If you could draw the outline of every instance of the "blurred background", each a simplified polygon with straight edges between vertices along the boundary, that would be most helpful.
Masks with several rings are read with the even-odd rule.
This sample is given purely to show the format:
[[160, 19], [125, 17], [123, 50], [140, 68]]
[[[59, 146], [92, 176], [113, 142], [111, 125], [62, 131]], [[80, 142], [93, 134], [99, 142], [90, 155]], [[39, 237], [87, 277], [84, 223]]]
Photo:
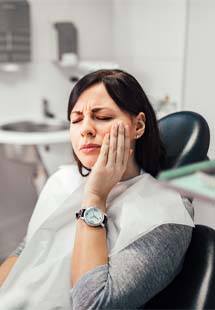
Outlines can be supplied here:
[[[215, 106], [214, 78], [215, 66], [215, 0], [209, 0], [7, 0], [0, 0], [0, 178], [0, 260], [5, 258], [21, 241], [24, 236], [39, 193], [47, 178], [51, 174], [61, 165], [73, 162], [66, 118], [68, 98], [72, 88], [77, 80], [87, 73], [102, 68], [120, 68], [128, 71], [136, 77], [148, 95], [157, 114], [158, 119], [175, 111], [188, 110], [197, 112], [204, 116], [210, 126], [211, 140], [208, 157], [215, 160]], [[196, 221], [215, 228], [215, 207], [209, 204], [200, 207], [197, 200], [196, 207]]]

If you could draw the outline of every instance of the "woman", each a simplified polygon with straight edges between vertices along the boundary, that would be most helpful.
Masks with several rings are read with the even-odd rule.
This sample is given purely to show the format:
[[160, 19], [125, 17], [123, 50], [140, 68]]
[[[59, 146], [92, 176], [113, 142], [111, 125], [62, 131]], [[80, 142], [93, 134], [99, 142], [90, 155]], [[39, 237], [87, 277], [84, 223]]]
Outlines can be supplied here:
[[[55, 173], [48, 181], [41, 194], [29, 224], [26, 240], [11, 256], [22, 254], [3, 287], [3, 292], [7, 292], [15, 282], [32, 291], [35, 296], [31, 310], [41, 307], [45, 310], [57, 308], [62, 309], [126, 309], [137, 308], [143, 305], [172, 281], [182, 267], [184, 256], [191, 240], [193, 222], [189, 214], [192, 216], [192, 209], [184, 200], [184, 206], [179, 195], [161, 187], [154, 177], [158, 174], [165, 162], [165, 151], [160, 139], [155, 114], [142, 88], [133, 76], [121, 70], [99, 70], [85, 76], [76, 84], [71, 93], [68, 108], [68, 118], [70, 122], [70, 135], [74, 157], [77, 162], [79, 177], [75, 166], [66, 166]], [[74, 223], [69, 219], [71, 211], [77, 215]], [[38, 254], [42, 247], [36, 247], [42, 240], [45, 251]], [[67, 278], [69, 285], [69, 303], [68, 294], [64, 294], [68, 287], [65, 282]], [[23, 280], [17, 283], [17, 274]], [[9, 273], [11, 268], [10, 264], [5, 274]], [[32, 282], [32, 277], [37, 277], [37, 281]], [[67, 255], [59, 255], [67, 250]], [[69, 240], [67, 245], [65, 240]]]

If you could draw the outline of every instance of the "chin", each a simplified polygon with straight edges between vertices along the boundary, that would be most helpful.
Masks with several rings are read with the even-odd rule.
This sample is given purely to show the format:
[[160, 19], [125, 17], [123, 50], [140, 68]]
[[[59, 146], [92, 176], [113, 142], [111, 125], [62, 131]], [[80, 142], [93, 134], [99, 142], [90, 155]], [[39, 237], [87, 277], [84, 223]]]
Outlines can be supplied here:
[[98, 155], [96, 158], [92, 156], [90, 159], [90, 157], [88, 158], [83, 158], [80, 160], [83, 166], [84, 166], [89, 169], [91, 169], [94, 165], [96, 162]]

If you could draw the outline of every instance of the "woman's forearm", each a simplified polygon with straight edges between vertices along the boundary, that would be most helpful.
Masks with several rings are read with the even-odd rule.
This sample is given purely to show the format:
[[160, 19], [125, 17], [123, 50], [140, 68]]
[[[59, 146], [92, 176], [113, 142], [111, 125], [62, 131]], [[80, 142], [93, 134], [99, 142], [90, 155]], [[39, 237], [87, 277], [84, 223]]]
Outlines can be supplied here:
[[12, 257], [9, 257], [1, 264], [0, 269], [0, 288], [6, 279], [11, 270], [19, 257], [15, 256], [10, 256]]
[[[106, 235], [106, 229], [101, 227], [91, 227], [82, 220], [78, 218], [76, 225], [76, 233], [73, 251], [72, 258], [72, 268], [71, 283], [71, 287], [74, 287], [78, 280], [87, 272], [93, 269], [98, 266], [102, 265], [107, 264], [108, 260], [108, 253]], [[83, 203], [82, 208], [85, 208], [91, 205], [95, 205], [101, 208], [104, 213], [105, 211], [105, 202], [99, 202], [95, 203], [95, 201], [89, 200]]]

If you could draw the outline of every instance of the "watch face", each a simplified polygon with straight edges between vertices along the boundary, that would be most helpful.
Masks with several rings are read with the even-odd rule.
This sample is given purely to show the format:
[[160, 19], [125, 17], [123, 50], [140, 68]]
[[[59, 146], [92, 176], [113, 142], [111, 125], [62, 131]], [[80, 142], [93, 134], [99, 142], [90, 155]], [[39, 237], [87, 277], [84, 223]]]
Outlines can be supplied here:
[[101, 210], [95, 207], [90, 207], [85, 210], [84, 215], [85, 220], [87, 223], [88, 224], [92, 226], [98, 226], [103, 222], [104, 218], [104, 216]]

